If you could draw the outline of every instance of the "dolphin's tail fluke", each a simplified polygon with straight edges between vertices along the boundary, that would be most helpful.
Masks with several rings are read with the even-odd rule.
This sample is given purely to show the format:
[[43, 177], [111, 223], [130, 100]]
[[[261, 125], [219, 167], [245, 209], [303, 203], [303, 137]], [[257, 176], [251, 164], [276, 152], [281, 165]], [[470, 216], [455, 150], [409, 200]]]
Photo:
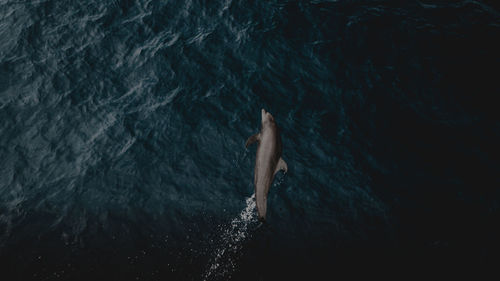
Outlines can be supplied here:
[[257, 193], [256, 196], [256, 205], [258, 217], [259, 221], [264, 222], [266, 217], [267, 205], [267, 198], [262, 194]]

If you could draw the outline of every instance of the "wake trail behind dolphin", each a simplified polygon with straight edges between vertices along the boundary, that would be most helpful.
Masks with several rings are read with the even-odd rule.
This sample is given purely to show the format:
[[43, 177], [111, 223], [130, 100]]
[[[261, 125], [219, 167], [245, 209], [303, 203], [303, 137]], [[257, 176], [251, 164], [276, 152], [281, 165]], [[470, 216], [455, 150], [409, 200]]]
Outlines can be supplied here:
[[256, 209], [255, 194], [252, 195], [252, 196], [246, 199], [246, 207], [242, 210], [238, 216], [233, 219], [229, 225], [224, 225], [220, 227], [221, 234], [220, 239], [217, 243], [214, 253], [210, 260], [208, 267], [203, 276], [203, 280], [219, 280], [223, 277], [225, 279], [229, 279], [231, 274], [236, 270], [236, 262], [240, 255], [240, 251], [243, 246], [243, 242], [248, 238], [252, 232], [249, 228], [253, 223], [258, 223], [255, 210]]

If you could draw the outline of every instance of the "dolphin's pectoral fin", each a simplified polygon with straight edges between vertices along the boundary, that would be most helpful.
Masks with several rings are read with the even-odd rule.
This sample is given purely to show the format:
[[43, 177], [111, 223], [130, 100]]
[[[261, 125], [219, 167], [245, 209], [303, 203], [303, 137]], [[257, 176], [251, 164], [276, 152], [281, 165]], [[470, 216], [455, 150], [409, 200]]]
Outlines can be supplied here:
[[256, 133], [258, 134], [255, 134], [249, 137], [246, 142], [245, 147], [248, 148], [248, 146], [252, 144], [260, 139], [260, 133]]
[[284, 158], [280, 158], [276, 167], [276, 169], [274, 173], [275, 175], [279, 170], [283, 170], [285, 174], [286, 172], [287, 174], [288, 166], [287, 168], [287, 163], [282, 159]]

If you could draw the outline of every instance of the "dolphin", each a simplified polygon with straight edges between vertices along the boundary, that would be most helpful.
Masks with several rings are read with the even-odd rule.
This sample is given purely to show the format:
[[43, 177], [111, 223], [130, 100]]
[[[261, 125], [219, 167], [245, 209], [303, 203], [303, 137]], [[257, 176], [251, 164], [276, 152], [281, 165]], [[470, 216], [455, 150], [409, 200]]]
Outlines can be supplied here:
[[263, 108], [261, 111], [261, 128], [260, 132], [249, 137], [245, 145], [248, 149], [248, 146], [258, 141], [255, 164], [254, 175], [255, 194], [258, 217], [260, 221], [265, 221], [267, 208], [267, 196], [275, 175], [278, 171], [282, 170], [286, 173], [288, 169], [286, 162], [281, 158], [282, 154], [282, 143], [280, 133], [275, 121], [272, 115]]

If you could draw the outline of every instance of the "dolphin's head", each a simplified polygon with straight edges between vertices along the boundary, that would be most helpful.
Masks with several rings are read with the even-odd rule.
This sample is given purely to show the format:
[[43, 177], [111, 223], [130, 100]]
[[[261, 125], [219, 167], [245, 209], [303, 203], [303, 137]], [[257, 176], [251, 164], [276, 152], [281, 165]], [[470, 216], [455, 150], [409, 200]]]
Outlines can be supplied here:
[[274, 118], [270, 113], [265, 111], [265, 109], [261, 109], [261, 121], [263, 126], [267, 124], [274, 124]]

